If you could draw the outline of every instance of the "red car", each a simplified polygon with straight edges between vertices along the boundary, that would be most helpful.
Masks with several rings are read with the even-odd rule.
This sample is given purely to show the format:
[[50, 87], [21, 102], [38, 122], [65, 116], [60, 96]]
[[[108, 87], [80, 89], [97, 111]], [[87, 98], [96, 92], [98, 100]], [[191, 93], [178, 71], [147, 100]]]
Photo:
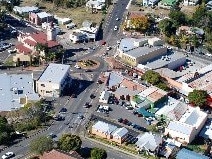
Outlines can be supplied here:
[[101, 44], [104, 45], [106, 44], [106, 41], [102, 41]]
[[122, 123], [127, 125], [129, 121], [126, 119], [125, 118], [122, 122]]

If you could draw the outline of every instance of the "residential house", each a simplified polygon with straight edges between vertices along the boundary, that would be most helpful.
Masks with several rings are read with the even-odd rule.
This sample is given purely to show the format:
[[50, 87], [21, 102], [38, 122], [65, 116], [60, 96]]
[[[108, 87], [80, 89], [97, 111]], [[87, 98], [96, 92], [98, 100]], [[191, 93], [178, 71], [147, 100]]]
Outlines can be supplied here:
[[142, 5], [145, 6], [154, 6], [160, 1], [158, 0], [143, 0]]
[[39, 13], [30, 12], [29, 15], [29, 21], [33, 24], [40, 26], [43, 24], [41, 23], [48, 22], [46, 23], [54, 21], [54, 16], [48, 13], [44, 12], [37, 12]]
[[70, 66], [68, 65], [60, 64], [56, 64], [52, 63], [47, 66], [47, 67], [43, 72], [36, 82], [36, 92], [42, 97], [51, 97], [56, 98], [61, 96], [66, 93], [70, 87], [72, 80], [70, 74]]
[[117, 143], [122, 144], [126, 139], [128, 134], [128, 130], [124, 127], [120, 128], [117, 128], [112, 134], [112, 139], [111, 140]]
[[143, 134], [141, 134], [137, 137], [138, 139], [139, 140], [135, 143], [137, 147], [138, 151], [147, 151], [149, 154], [153, 154], [158, 153], [159, 148], [162, 143], [162, 137], [161, 137], [158, 135], [147, 132]]
[[188, 111], [183, 115], [179, 121], [172, 121], [169, 123], [167, 128], [165, 128], [165, 132], [164, 134], [169, 136], [182, 143], [187, 144], [193, 141], [196, 136], [197, 136], [204, 125], [207, 119], [207, 113], [201, 111], [199, 107], [195, 108], [189, 107]]
[[35, 102], [40, 100], [40, 99], [37, 93], [35, 93], [34, 87], [34, 83], [33, 74], [9, 74], [3, 73], [5, 74], [0, 74], [0, 82], [1, 80], [0, 87], [0, 111], [9, 111], [18, 109], [26, 104], [30, 102]]
[[190, 150], [184, 148], [182, 149], [177, 153], [176, 158], [177, 159], [209, 159], [211, 158], [204, 155], [200, 154]]
[[117, 50], [117, 53], [120, 59], [127, 64], [132, 66], [136, 66], [141, 63], [146, 63], [151, 60], [163, 55], [166, 55], [167, 53], [167, 47], [164, 47], [163, 44], [164, 42], [158, 38], [152, 38], [148, 39], [144, 38], [144, 39], [125, 38], [123, 39], [122, 39], [119, 46]]
[[90, 0], [86, 3], [86, 7], [98, 10], [102, 10], [105, 6], [105, 0]]
[[92, 128], [91, 133], [98, 136], [102, 138], [111, 139], [112, 139], [113, 135], [112, 137], [112, 133], [117, 129], [117, 126], [112, 125], [101, 121], [98, 121], [97, 123], [92, 126]]
[[39, 8], [34, 6], [26, 6], [22, 7], [18, 6], [14, 6], [13, 9], [14, 12], [20, 14], [20, 15], [25, 14], [31, 12], [39, 12]]
[[59, 150], [54, 149], [48, 152], [44, 152], [44, 153], [41, 157], [40, 155], [40, 159], [84, 159], [75, 151], [66, 152]]
[[99, 96], [99, 101], [100, 103], [104, 103], [107, 104], [110, 96], [111, 96], [111, 93], [107, 91], [102, 91], [100, 97]]
[[184, 6], [194, 6], [198, 4], [199, 2], [199, 0], [184, 0], [183, 3]]
[[160, 8], [170, 9], [172, 7], [177, 3], [177, 0], [163, 0], [159, 2], [158, 5]]
[[40, 32], [31, 34], [27, 34], [25, 35], [19, 34], [18, 39], [18, 41], [21, 43], [16, 46], [17, 53], [14, 57], [13, 55], [13, 60], [14, 62], [18, 62], [18, 61], [26, 63], [25, 65], [29, 64], [33, 56], [37, 56], [38, 55], [42, 57], [45, 57], [45, 52], [41, 50], [39, 55], [38, 52], [36, 49], [37, 44], [39, 44], [46, 45], [48, 48], [48, 50], [53, 51], [57, 50], [62, 47], [56, 40], [56, 32], [55, 28], [49, 27], [47, 30], [47, 34]]

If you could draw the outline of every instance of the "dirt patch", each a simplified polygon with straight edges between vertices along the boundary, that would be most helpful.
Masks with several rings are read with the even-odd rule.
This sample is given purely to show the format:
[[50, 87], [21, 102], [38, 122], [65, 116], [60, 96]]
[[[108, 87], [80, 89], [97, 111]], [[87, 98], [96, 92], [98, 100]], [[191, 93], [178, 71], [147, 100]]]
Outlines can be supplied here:
[[23, 0], [23, 3], [22, 1], [21, 6], [32, 6], [38, 3], [42, 10], [53, 14], [63, 18], [70, 18], [73, 22], [79, 26], [81, 26], [81, 25], [84, 20], [88, 20], [93, 22], [99, 24], [103, 17], [103, 15], [101, 11], [95, 14], [91, 14], [91, 9], [86, 9], [86, 7], [71, 8], [53, 7], [55, 6], [51, 3], [47, 2], [43, 2], [39, 0]]
[[90, 70], [94, 69], [97, 69], [98, 68], [100, 64], [99, 61], [88, 59], [82, 59], [84, 60], [79, 60], [81, 61], [77, 62], [77, 65], [81, 67], [83, 69], [92, 69]]

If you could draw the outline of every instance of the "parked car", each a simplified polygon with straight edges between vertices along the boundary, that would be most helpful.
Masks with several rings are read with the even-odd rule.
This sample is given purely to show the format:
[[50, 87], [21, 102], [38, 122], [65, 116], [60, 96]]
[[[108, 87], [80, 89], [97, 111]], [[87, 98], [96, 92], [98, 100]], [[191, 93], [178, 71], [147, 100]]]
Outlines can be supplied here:
[[60, 113], [67, 112], [67, 109], [65, 108], [61, 108], [59, 112]]
[[114, 28], [114, 31], [117, 31], [118, 29], [118, 27], [116, 25]]
[[73, 66], [78, 69], [81, 69], [81, 67], [77, 65]]
[[11, 53], [16, 53], [16, 50], [8, 50], [8, 53], [13, 54]]
[[124, 121], [122, 120], [124, 119], [120, 118], [119, 117], [118, 122], [122, 123]]
[[79, 115], [77, 118], [79, 119], [83, 119], [85, 117], [83, 115]]
[[119, 18], [116, 18], [116, 21], [119, 21]]
[[8, 152], [2, 156], [2, 159], [8, 159], [14, 157], [16, 155], [12, 152]]
[[111, 46], [107, 46], [106, 50], [108, 51], [111, 50]]
[[49, 137], [54, 138], [58, 136], [53, 133], [51, 133], [50, 132]]
[[90, 97], [92, 99], [94, 99], [96, 96], [93, 94], [91, 94]]
[[129, 121], [126, 119], [125, 118], [122, 122], [123, 124], [127, 125]]
[[92, 106], [88, 103], [90, 102], [86, 102], [83, 107], [86, 108], [90, 108]]

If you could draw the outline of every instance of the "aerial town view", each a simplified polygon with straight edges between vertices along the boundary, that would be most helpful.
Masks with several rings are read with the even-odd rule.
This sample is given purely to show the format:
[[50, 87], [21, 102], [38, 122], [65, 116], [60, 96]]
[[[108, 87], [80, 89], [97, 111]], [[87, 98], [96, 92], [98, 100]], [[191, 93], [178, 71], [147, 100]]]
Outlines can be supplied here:
[[0, 0], [0, 159], [6, 159], [212, 159], [212, 0]]

